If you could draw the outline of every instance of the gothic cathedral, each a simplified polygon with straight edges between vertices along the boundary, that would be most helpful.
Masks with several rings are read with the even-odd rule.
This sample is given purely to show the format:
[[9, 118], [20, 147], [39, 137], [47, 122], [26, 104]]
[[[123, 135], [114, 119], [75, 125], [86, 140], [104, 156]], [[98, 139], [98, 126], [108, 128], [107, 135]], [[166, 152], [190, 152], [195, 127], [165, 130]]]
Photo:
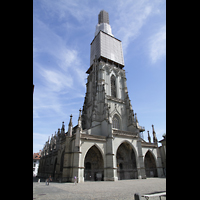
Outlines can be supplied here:
[[134, 113], [129, 98], [124, 67], [124, 61], [121, 41], [113, 36], [109, 21], [109, 17], [107, 11], [101, 10], [98, 16], [98, 23], [96, 27], [95, 36], [91, 43], [90, 60], [90, 65], [86, 73], [88, 74], [87, 81], [87, 88], [83, 108], [79, 110], [78, 124], [73, 127], [71, 114], [67, 132], [63, 121], [61, 128], [47, 141], [42, 150], [38, 175], [40, 177], [46, 177], [50, 174], [55, 181], [64, 182], [72, 182], [74, 177], [77, 176], [78, 182], [91, 181], [116, 181], [126, 179], [144, 179], [147, 177], [162, 177], [163, 175], [160, 153], [158, 148], [156, 134], [152, 124], [153, 134], [153, 143], [148, 133], [149, 143], [143, 140], [140, 133], [146, 129], [139, 125], [136, 113]]

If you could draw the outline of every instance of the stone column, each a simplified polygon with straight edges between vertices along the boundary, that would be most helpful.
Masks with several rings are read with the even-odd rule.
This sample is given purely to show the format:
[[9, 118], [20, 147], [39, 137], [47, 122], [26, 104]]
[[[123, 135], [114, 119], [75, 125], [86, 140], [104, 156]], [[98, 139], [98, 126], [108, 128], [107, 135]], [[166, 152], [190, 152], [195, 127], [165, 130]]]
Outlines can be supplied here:
[[108, 134], [106, 145], [106, 156], [105, 154], [106, 160], [106, 166], [104, 172], [105, 172], [104, 177], [104, 181], [116, 181], [118, 180], [117, 173], [116, 161], [114, 151], [113, 144], [113, 140], [114, 138], [112, 134], [112, 124], [109, 123], [108, 126], [109, 136]]
[[81, 133], [82, 133], [80, 128], [78, 128], [76, 133], [76, 137], [75, 142], [73, 154], [73, 159], [72, 164], [73, 162], [72, 171], [72, 183], [74, 180], [75, 175], [77, 177], [77, 181], [78, 183], [83, 182], [84, 182], [84, 177], [83, 177], [84, 175], [83, 174], [84, 168], [85, 167], [81, 166], [81, 157], [82, 155], [80, 143], [81, 141], [80, 137]]
[[78, 183], [83, 182], [84, 182], [83, 171], [84, 171], [84, 167], [80, 166], [80, 162], [82, 154], [82, 152], [78, 151], [74, 151], [73, 154], [73, 160], [72, 173], [71, 182], [74, 182], [74, 178], [75, 176], [77, 177], [77, 181]]
[[144, 160], [142, 153], [142, 150], [140, 138], [138, 138], [137, 143], [138, 153], [138, 157], [137, 161], [138, 160], [137, 164], [138, 164], [137, 168], [138, 172], [138, 179], [146, 179], [146, 175], [145, 171]]
[[160, 152], [158, 146], [156, 150], [157, 152], [157, 169], [158, 177], [164, 177], [163, 169], [162, 166], [162, 162]]

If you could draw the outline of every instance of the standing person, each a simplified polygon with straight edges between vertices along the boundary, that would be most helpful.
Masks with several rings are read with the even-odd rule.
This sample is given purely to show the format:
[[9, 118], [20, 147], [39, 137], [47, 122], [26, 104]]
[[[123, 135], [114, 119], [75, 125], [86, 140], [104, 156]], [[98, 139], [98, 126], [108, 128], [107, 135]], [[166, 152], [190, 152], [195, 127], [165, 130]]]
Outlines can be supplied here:
[[48, 182], [48, 178], [46, 178], [46, 186]]
[[74, 181], [75, 186], [77, 183], [77, 178], [75, 174]]
[[52, 181], [51, 176], [51, 174], [47, 180], [49, 186], [49, 182]]

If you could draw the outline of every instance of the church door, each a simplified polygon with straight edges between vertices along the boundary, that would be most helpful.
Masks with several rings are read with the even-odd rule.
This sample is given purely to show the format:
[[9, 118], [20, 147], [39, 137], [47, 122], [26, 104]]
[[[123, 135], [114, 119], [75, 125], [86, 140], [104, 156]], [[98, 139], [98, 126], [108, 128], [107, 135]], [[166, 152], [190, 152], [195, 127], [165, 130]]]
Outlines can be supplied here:
[[85, 168], [84, 173], [84, 177], [85, 181], [99, 181], [103, 180], [104, 176], [104, 164], [102, 155], [98, 148], [96, 146], [92, 146], [88, 151], [85, 158], [84, 165]]
[[145, 162], [145, 167], [146, 177], [158, 177], [157, 172], [156, 163], [154, 158], [151, 152], [149, 151], [147, 151], [146, 155], [145, 153], [144, 164]]
[[137, 170], [135, 154], [130, 144], [126, 142], [124, 142], [118, 147], [117, 154], [117, 168], [118, 178], [119, 180], [128, 179], [136, 179], [137, 177]]

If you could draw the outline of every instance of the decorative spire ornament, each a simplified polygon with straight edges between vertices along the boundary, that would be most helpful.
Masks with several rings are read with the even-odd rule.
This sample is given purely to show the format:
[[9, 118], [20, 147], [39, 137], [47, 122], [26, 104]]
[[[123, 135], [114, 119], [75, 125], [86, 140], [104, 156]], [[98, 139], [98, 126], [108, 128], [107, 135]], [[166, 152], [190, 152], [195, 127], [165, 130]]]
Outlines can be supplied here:
[[156, 134], [154, 129], [154, 125], [152, 123], [152, 128], [153, 140], [154, 143], [158, 143], [157, 142]]
[[72, 135], [72, 130], [73, 126], [72, 121], [72, 117], [73, 117], [71, 113], [70, 118], [70, 120], [68, 126], [68, 136], [71, 137]]
[[148, 140], [150, 144], [151, 142], [151, 138], [149, 134], [149, 131], [147, 131], [148, 135]]

